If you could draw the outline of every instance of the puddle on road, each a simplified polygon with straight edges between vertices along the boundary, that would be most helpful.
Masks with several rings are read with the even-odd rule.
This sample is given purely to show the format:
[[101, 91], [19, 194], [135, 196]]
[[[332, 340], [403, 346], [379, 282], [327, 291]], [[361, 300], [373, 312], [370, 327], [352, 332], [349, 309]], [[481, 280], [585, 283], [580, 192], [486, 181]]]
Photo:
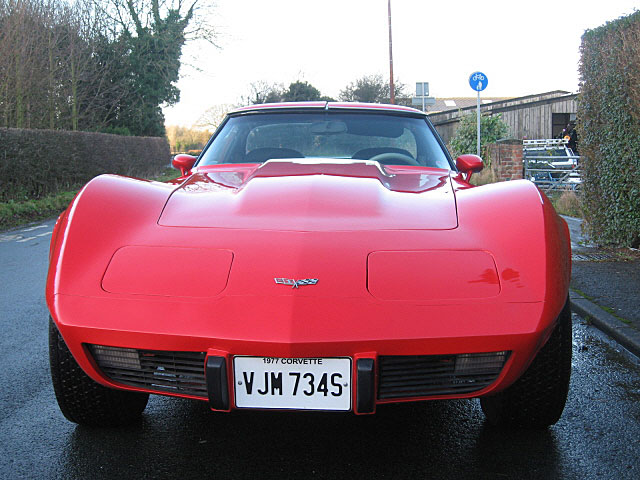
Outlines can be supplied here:
[[[640, 398], [640, 359], [595, 327], [589, 324], [580, 317], [574, 313], [573, 318], [573, 350], [572, 367], [575, 372], [581, 371], [587, 373], [585, 380], [592, 377], [592, 372], [596, 372], [602, 379], [591, 387], [592, 391], [617, 397], [622, 401], [637, 405]], [[640, 409], [631, 413], [640, 421]]]
[[619, 258], [614, 255], [607, 253], [572, 253], [572, 261], [601, 261], [616, 260]]
[[573, 336], [574, 356], [581, 351], [595, 348], [599, 358], [603, 359], [607, 363], [613, 362], [622, 364], [623, 366], [640, 374], [640, 359], [617, 342], [586, 320], [581, 317], [577, 314], [573, 312]]

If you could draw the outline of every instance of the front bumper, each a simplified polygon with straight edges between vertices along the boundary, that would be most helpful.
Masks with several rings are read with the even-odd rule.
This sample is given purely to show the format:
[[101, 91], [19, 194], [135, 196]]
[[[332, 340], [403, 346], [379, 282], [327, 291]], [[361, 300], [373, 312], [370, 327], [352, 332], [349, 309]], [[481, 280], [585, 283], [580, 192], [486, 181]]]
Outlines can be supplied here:
[[[372, 413], [377, 404], [404, 401], [482, 396], [506, 388], [523, 373], [552, 330], [557, 312], [551, 312], [544, 302], [520, 303], [501, 303], [494, 301], [463, 301], [452, 304], [430, 305], [407, 305], [401, 302], [381, 302], [374, 299], [338, 298], [326, 300], [310, 297], [226, 297], [214, 302], [170, 299], [93, 298], [58, 294], [55, 298], [54, 319], [69, 348], [84, 371], [97, 382], [111, 387], [208, 400], [214, 410], [235, 410], [232, 360], [235, 355], [292, 358], [346, 357], [353, 359], [352, 389], [353, 411], [357, 413]], [[475, 383], [478, 388], [418, 389], [399, 395], [389, 395], [384, 388], [385, 362], [404, 357], [426, 357], [445, 362], [467, 354], [484, 354], [492, 352], [507, 352], [503, 364], [485, 384]], [[187, 353], [200, 359], [190, 368], [200, 374], [201, 389], [197, 392], [172, 388], [159, 389], [151, 384], [124, 382], [109, 374], [98, 363], [90, 344], [153, 352]], [[193, 381], [187, 377], [186, 384], [193, 386]]]

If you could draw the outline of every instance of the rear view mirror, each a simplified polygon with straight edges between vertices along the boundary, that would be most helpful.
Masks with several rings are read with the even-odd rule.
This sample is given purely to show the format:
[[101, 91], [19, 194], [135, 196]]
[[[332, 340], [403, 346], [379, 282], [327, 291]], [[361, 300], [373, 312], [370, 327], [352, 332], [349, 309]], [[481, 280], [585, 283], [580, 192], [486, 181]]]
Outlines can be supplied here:
[[197, 157], [191, 155], [185, 154], [178, 154], [173, 158], [172, 162], [172, 166], [177, 169], [181, 171], [182, 176], [187, 175], [193, 167], [197, 159]]
[[471, 154], [465, 154], [460, 156], [456, 160], [456, 168], [462, 173], [467, 174], [465, 181], [469, 183], [472, 173], [476, 173], [480, 172], [483, 168], [483, 161], [479, 156]]
[[312, 124], [310, 130], [312, 134], [319, 135], [341, 134], [347, 132], [347, 125], [342, 121], [322, 121], [320, 122], [316, 122]]

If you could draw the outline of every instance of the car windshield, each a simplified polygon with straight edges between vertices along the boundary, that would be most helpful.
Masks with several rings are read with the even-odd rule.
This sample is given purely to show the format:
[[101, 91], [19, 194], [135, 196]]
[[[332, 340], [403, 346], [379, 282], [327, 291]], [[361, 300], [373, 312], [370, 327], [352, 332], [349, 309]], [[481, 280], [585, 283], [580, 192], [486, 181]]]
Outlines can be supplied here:
[[324, 111], [303, 113], [297, 112], [244, 114], [230, 117], [201, 156], [198, 166], [234, 163], [261, 163], [271, 159], [302, 158], [315, 158], [372, 160], [389, 165], [412, 165], [447, 169], [451, 168], [447, 155], [424, 118], [372, 113], [349, 113]]

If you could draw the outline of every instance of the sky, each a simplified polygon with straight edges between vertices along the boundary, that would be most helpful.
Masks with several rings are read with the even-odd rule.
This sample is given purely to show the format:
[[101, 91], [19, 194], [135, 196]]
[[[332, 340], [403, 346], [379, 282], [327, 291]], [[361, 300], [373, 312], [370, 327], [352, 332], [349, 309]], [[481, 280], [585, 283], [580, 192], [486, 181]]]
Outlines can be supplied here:
[[[579, 49], [583, 32], [640, 9], [639, 0], [577, 1], [429, 0], [391, 0], [394, 77], [414, 92], [416, 82], [429, 82], [431, 97], [475, 97], [468, 83], [470, 73], [480, 70], [488, 76], [488, 86], [481, 94], [490, 97], [520, 96], [556, 90], [577, 91], [579, 83]], [[218, 33], [218, 48], [203, 42], [189, 43], [183, 51], [183, 65], [178, 86], [182, 97], [178, 104], [163, 109], [167, 125], [193, 126], [206, 110], [217, 105], [238, 104], [250, 91], [250, 84], [259, 81], [287, 85], [297, 80], [307, 81], [326, 95], [336, 98], [348, 84], [366, 75], [380, 74], [389, 78], [389, 44], [387, 0], [215, 0], [214, 20]], [[187, 65], [196, 64], [198, 70]]]

